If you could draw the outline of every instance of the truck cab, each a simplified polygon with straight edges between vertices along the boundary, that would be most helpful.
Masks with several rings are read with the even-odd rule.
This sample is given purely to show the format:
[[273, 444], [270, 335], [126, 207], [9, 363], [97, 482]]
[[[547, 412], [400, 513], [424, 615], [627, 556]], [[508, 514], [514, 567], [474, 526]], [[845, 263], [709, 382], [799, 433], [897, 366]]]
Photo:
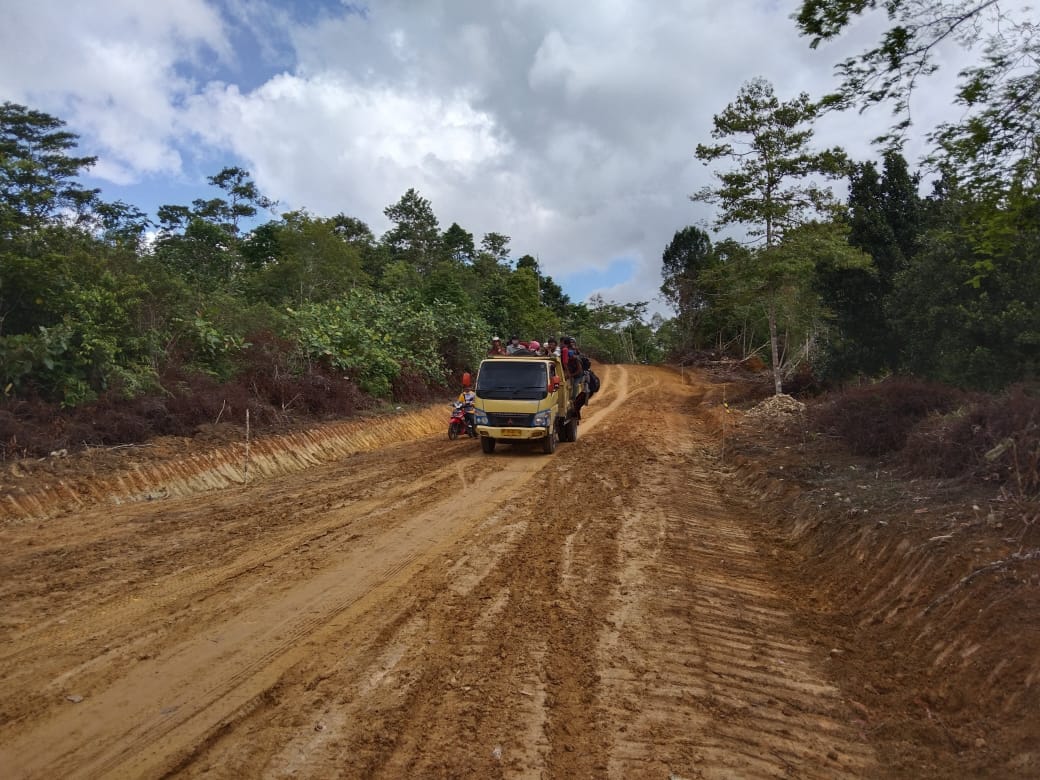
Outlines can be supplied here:
[[552, 356], [528, 356], [512, 355], [491, 357], [482, 361], [477, 376], [475, 390], [475, 425], [484, 453], [494, 453], [496, 443], [539, 442], [545, 453], [554, 453], [558, 441], [576, 441], [578, 420], [572, 412], [570, 387], [559, 359]]

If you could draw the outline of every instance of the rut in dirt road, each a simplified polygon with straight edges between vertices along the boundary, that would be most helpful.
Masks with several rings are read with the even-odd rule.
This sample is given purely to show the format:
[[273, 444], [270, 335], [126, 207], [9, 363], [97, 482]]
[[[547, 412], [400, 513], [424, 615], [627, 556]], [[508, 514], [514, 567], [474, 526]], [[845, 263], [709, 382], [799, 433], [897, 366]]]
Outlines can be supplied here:
[[[660, 368], [607, 366], [602, 391], [588, 408], [576, 443], [562, 445], [552, 457], [517, 447], [486, 456], [470, 443], [423, 438], [243, 489], [85, 515], [71, 543], [78, 562], [68, 575], [43, 573], [14, 595], [0, 666], [8, 706], [0, 726], [0, 761], [18, 777], [176, 776], [239, 777], [868, 777], [873, 769], [873, 752], [850, 726], [842, 702], [767, 574], [750, 520], [728, 512], [719, 497], [713, 442], [702, 426], [716, 405], [707, 388]], [[61, 529], [44, 524], [4, 528], [3, 566], [30, 576], [32, 557], [61, 551]], [[128, 554], [132, 583], [126, 586], [126, 571], [102, 563]], [[64, 701], [71, 690], [84, 691], [82, 703]]]

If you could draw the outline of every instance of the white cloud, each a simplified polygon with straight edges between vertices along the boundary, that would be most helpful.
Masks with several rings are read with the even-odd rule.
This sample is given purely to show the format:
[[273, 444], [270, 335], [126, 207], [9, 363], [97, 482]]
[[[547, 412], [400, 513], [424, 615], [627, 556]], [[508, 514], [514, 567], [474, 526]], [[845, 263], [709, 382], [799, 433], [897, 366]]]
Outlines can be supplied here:
[[69, 3], [56, 0], [5, 3], [4, 24], [0, 29], [0, 95], [57, 114], [94, 143], [94, 150], [104, 158], [94, 173], [123, 183], [144, 172], [177, 172], [181, 162], [172, 131], [176, 118], [176, 101], [195, 88], [192, 81], [180, 73], [177, 65], [198, 67], [206, 54], [225, 59], [233, 54], [223, 33], [219, 14], [202, 0], [180, 0], [176, 3], [142, 3], [129, 0], [113, 0], [104, 4]]
[[[710, 3], [697, 0], [651, 5], [630, 0], [603, 0], [593, 6], [545, 0], [462, 0], [418, 6], [410, 0], [382, 0], [362, 15], [333, 2], [301, 22], [304, 6], [222, 0], [220, 10], [203, 0], [148, 4], [120, 0], [88, 5], [49, 0], [15, 3], [0, 34], [0, 89], [5, 95], [57, 113], [94, 141], [102, 159], [94, 173], [120, 183], [149, 173], [179, 173], [189, 157], [214, 159], [229, 155], [249, 169], [262, 189], [286, 206], [326, 214], [342, 211], [367, 221], [377, 233], [387, 227], [381, 211], [411, 186], [430, 199], [444, 227], [455, 221], [478, 236], [491, 230], [511, 235], [514, 256], [530, 252], [557, 279], [577, 271], [605, 270], [622, 258], [634, 264], [634, 278], [604, 290], [610, 295], [649, 300], [658, 294], [660, 253], [678, 228], [710, 221], [709, 207], [689, 202], [687, 195], [710, 181], [711, 171], [693, 159], [695, 145], [709, 138], [712, 116], [733, 99], [743, 81], [762, 74], [773, 81], [782, 100], [805, 90], [817, 95], [833, 87], [832, 64], [876, 38], [877, 18], [854, 25], [850, 41], [811, 51], [789, 17], [795, 4], [744, 0]], [[858, 158], [872, 154], [868, 140], [887, 125], [888, 115], [881, 111], [865, 116], [830, 117], [818, 128], [819, 145], [843, 145]], [[950, 108], [938, 89], [914, 104], [923, 125]], [[235, 68], [262, 67], [267, 71], [235, 82]], [[245, 34], [254, 38], [250, 58], [235, 48]], [[956, 68], [942, 74], [947, 89]]]
[[492, 120], [460, 97], [410, 94], [383, 88], [365, 89], [331, 73], [306, 79], [282, 73], [251, 93], [243, 94], [233, 85], [211, 85], [204, 93], [189, 100], [184, 120], [208, 143], [229, 148], [249, 164], [259, 186], [293, 207], [306, 207], [318, 213], [345, 212], [371, 218], [413, 186], [428, 194], [465, 186], [480, 168], [508, 151], [492, 131]]

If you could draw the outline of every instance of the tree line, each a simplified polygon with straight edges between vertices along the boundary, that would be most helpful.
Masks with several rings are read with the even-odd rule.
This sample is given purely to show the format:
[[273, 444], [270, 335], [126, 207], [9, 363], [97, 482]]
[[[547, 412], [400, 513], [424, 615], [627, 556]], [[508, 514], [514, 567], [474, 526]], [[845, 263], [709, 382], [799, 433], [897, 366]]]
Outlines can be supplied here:
[[[829, 380], [908, 374], [969, 388], [998, 389], [1018, 381], [1035, 379], [1040, 361], [1040, 108], [1040, 41], [1031, 22], [1017, 23], [992, 2], [918, 4], [898, 0], [884, 4], [891, 25], [877, 46], [839, 63], [840, 89], [814, 102], [806, 93], [782, 102], [766, 78], [745, 83], [732, 103], [713, 118], [712, 143], [697, 145], [696, 158], [721, 167], [710, 184], [690, 197], [716, 205], [714, 228], [741, 236], [719, 238], [694, 225], [678, 230], [663, 252], [663, 296], [677, 313], [659, 336], [683, 356], [710, 348], [743, 358], [760, 354], [772, 368], [776, 393], [801, 370]], [[956, 101], [966, 110], [961, 121], [945, 123], [927, 134], [932, 148], [925, 162], [934, 181], [928, 194], [920, 195], [922, 172], [912, 172], [899, 147], [910, 129], [909, 104], [917, 80], [935, 70], [934, 47], [947, 38], [984, 46], [983, 65], [963, 69]], [[851, 161], [841, 148], [818, 150], [812, 144], [814, 123], [826, 111], [891, 103], [895, 117], [891, 130], [879, 138], [880, 161]], [[853, 0], [804, 0], [796, 21], [813, 46], [840, 35], [857, 16], [876, 10], [876, 3]], [[827, 182], [848, 180], [849, 197], [836, 199]]]
[[[835, 93], [815, 101], [805, 94], [782, 102], [766, 79], [753, 79], [713, 121], [711, 142], [697, 145], [696, 157], [715, 169], [713, 183], [691, 197], [716, 206], [715, 236], [694, 225], [679, 230], [664, 251], [661, 294], [676, 316], [646, 320], [648, 302], [572, 301], [530, 253], [514, 258], [509, 236], [491, 231], [478, 235], [455, 222], [443, 229], [429, 201], [413, 188], [383, 211], [391, 227], [381, 236], [353, 215], [318, 216], [302, 209], [279, 213], [243, 168], [227, 167], [208, 179], [209, 190], [189, 204], [163, 204], [154, 216], [83, 186], [79, 177], [97, 161], [78, 152], [78, 138], [60, 118], [8, 101], [0, 109], [0, 406], [9, 409], [33, 400], [75, 408], [105, 398], [169, 397], [191, 376], [246, 384], [259, 396], [264, 376], [286, 381], [276, 403], [283, 411], [296, 403], [295, 379], [349, 383], [373, 398], [404, 400], [444, 387], [483, 356], [490, 337], [575, 335], [586, 353], [601, 360], [654, 362], [707, 349], [766, 359], [779, 392], [803, 366], [828, 379], [908, 373], [970, 387], [993, 388], [1035, 377], [1040, 347], [1040, 178], [1038, 40], [1033, 28], [998, 15], [995, 27], [980, 23], [1000, 8], [992, 2], [893, 2], [882, 4], [891, 23], [878, 45], [838, 64], [842, 83]], [[897, 144], [910, 131], [908, 101], [918, 77], [932, 71], [935, 45], [947, 39], [984, 44], [983, 63], [963, 70], [957, 98], [964, 117], [930, 132], [932, 188], [925, 196]], [[878, 161], [851, 161], [841, 149], [814, 149], [813, 124], [826, 111], [892, 102], [896, 115]], [[860, 0], [804, 0], [795, 21], [812, 46], [840, 35], [857, 17], [883, 8]], [[849, 197], [838, 200], [829, 187], [836, 181], [849, 181]]]
[[372, 398], [398, 399], [450, 385], [463, 370], [475, 368], [493, 335], [541, 338], [566, 333], [579, 339], [585, 351], [603, 360], [659, 359], [661, 350], [644, 318], [647, 303], [621, 304], [597, 299], [573, 302], [530, 253], [513, 260], [509, 236], [490, 231], [479, 238], [455, 222], [443, 230], [429, 201], [413, 188], [384, 210], [392, 227], [379, 237], [362, 220], [342, 213], [326, 218], [301, 209], [274, 215], [275, 204], [262, 193], [244, 168], [227, 167], [208, 179], [211, 191], [187, 204], [161, 205], [154, 218], [131, 204], [103, 201], [100, 191], [83, 187], [78, 178], [97, 160], [77, 154], [78, 137], [58, 118], [9, 101], [0, 108], [0, 387], [7, 402], [35, 398], [73, 408], [107, 393], [128, 397], [169, 393], [170, 376], [197, 373], [225, 382], [263, 369], [302, 376], [317, 371], [351, 382]]

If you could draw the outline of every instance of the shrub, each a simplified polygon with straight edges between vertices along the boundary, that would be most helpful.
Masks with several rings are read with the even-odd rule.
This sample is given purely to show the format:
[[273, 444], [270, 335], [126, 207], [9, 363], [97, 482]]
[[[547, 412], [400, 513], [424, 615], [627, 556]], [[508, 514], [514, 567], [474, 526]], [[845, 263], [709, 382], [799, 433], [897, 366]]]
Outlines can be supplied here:
[[45, 401], [36, 396], [24, 399], [8, 399], [3, 402], [0, 411], [0, 454], [4, 458], [30, 456], [43, 456], [66, 447], [69, 441], [66, 433], [67, 421], [63, 417], [63, 411], [58, 403]]
[[931, 414], [948, 412], [964, 401], [964, 393], [944, 385], [908, 379], [891, 379], [877, 384], [849, 389], [827, 400], [813, 411], [809, 422], [815, 430], [838, 436], [854, 454], [875, 456], [900, 450], [906, 443], [908, 435], [917, 424]]
[[10, 410], [0, 409], [0, 458], [5, 459], [21, 455], [25, 453], [28, 439], [28, 435], [24, 423], [15, 416]]
[[410, 367], [406, 366], [401, 371], [394, 379], [392, 385], [392, 400], [403, 403], [417, 403], [427, 401], [432, 397], [431, 389], [422, 375]]
[[1040, 397], [1025, 386], [1017, 385], [1001, 396], [983, 398], [963, 414], [939, 418], [913, 433], [901, 458], [912, 472], [925, 476], [969, 476], [1006, 485], [1019, 495], [1032, 496], [1040, 494]]
[[358, 409], [370, 406], [372, 402], [347, 376], [319, 364], [311, 364], [299, 359], [299, 354], [292, 342], [268, 332], [260, 332], [249, 335], [249, 344], [240, 357], [237, 381], [249, 389], [256, 404], [268, 404], [274, 412], [285, 417], [300, 413], [321, 418], [352, 416]]

